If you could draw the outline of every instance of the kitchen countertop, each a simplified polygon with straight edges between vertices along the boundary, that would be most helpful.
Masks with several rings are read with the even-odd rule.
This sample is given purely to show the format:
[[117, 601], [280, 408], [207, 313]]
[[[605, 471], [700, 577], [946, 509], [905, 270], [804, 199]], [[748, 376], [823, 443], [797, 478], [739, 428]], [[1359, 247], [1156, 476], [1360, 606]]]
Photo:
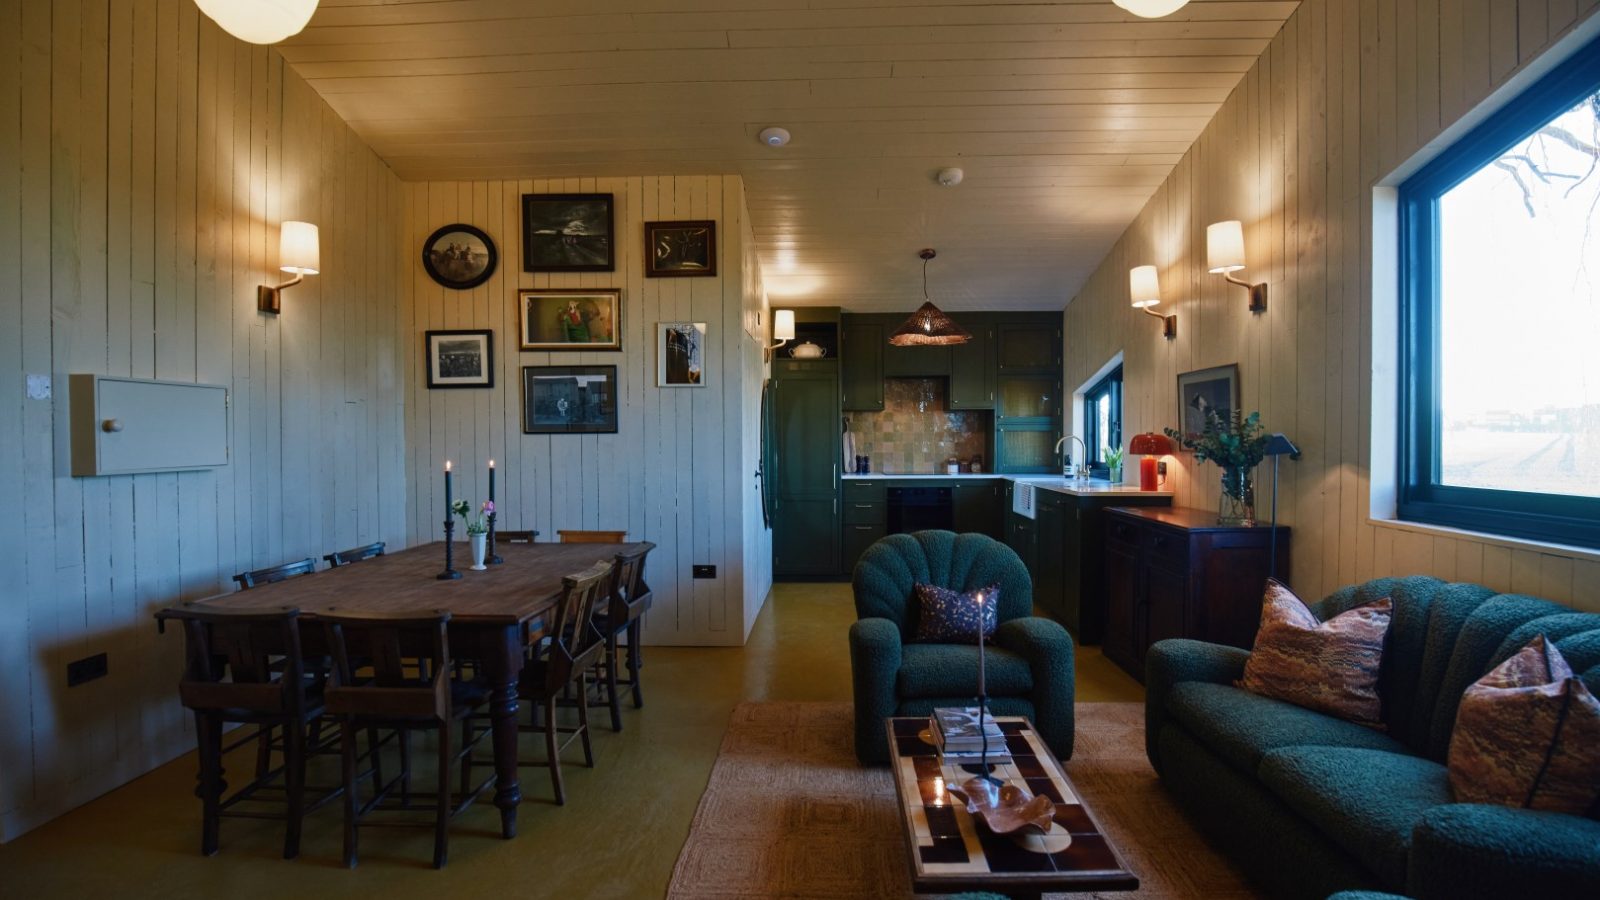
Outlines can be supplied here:
[[1110, 495], [1136, 497], [1151, 496], [1172, 496], [1174, 492], [1166, 488], [1153, 491], [1143, 491], [1135, 485], [1113, 484], [1101, 479], [1092, 479], [1084, 482], [1059, 476], [1039, 475], [1022, 475], [987, 473], [950, 475], [946, 474], [913, 474], [897, 475], [876, 472], [865, 475], [847, 474], [840, 477], [846, 481], [952, 480], [961, 479], [1002, 479], [1034, 486], [1037, 490], [1046, 490], [1073, 496], [1103, 496]]

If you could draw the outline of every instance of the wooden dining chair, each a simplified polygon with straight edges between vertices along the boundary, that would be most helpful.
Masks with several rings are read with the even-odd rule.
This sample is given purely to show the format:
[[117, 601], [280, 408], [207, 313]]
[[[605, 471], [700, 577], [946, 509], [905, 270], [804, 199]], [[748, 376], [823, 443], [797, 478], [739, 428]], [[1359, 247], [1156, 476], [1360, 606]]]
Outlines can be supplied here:
[[314, 573], [316, 564], [314, 558], [309, 558], [277, 566], [239, 573], [233, 576], [241, 590], [283, 581], [289, 578]]
[[341, 551], [325, 555], [324, 559], [333, 568], [385, 555], [386, 544], [382, 542], [376, 542], [365, 546]]
[[[332, 672], [324, 696], [327, 715], [339, 718], [343, 744], [344, 862], [353, 869], [358, 863], [358, 831], [362, 820], [374, 811], [432, 809], [435, 834], [434, 867], [442, 869], [448, 856], [448, 821], [469, 806], [493, 779], [470, 788], [464, 778], [458, 801], [452, 791], [451, 775], [458, 760], [469, 758], [476, 740], [467, 718], [490, 698], [484, 681], [453, 678], [448, 636], [449, 611], [420, 614], [343, 613], [333, 610], [319, 615], [325, 626], [327, 647], [332, 656]], [[401, 772], [392, 780], [375, 784], [372, 797], [362, 802], [354, 735], [361, 729], [394, 730], [400, 738]], [[414, 729], [438, 733], [438, 782], [433, 804], [419, 806], [412, 804], [409, 735]], [[463, 722], [461, 748], [452, 745], [452, 727]], [[387, 821], [380, 824], [426, 827], [426, 822]], [[384, 804], [397, 786], [401, 789], [398, 804]]]
[[561, 543], [621, 543], [626, 539], [627, 531], [623, 530], [574, 530], [558, 529], [557, 534]]
[[[307, 808], [305, 780], [308, 726], [323, 713], [323, 673], [306, 671], [301, 650], [298, 609], [269, 612], [231, 610], [224, 607], [201, 609], [185, 607], [165, 610], [157, 615], [158, 623], [180, 622], [185, 634], [185, 667], [178, 686], [181, 703], [195, 715], [199, 769], [198, 794], [202, 801], [202, 853], [208, 856], [218, 851], [221, 817], [285, 818], [284, 858], [293, 858], [298, 854], [304, 815], [338, 795], [331, 790]], [[265, 757], [258, 758], [256, 777], [231, 795], [224, 797], [222, 728], [226, 723], [256, 724], [260, 737], [263, 755], [269, 751], [271, 729], [281, 727], [284, 764], [271, 770]], [[280, 814], [234, 809], [268, 788], [282, 774], [285, 808]]]
[[[605, 647], [603, 638], [592, 624], [593, 612], [612, 573], [613, 562], [599, 561], [582, 573], [563, 577], [563, 592], [557, 603], [548, 636], [536, 649], [537, 655], [524, 666], [519, 684], [519, 699], [534, 704], [533, 724], [520, 728], [526, 731], [544, 731], [547, 758], [542, 761], [519, 761], [519, 765], [549, 767], [556, 805], [564, 805], [565, 797], [560, 765], [562, 752], [576, 739], [581, 741], [586, 766], [594, 766], [586, 702], [575, 702], [578, 722], [572, 729], [559, 726], [556, 713], [563, 695], [569, 686], [576, 686], [578, 698], [586, 697], [587, 673]], [[474, 762], [469, 756], [463, 767], [463, 777], [468, 779]]]
[[[637, 550], [616, 554], [605, 598], [596, 608], [593, 623], [605, 640], [605, 651], [597, 661], [597, 673], [605, 703], [609, 706], [613, 732], [622, 730], [618, 685], [627, 685], [631, 690], [634, 708], [643, 706], [640, 678], [642, 643], [642, 616], [652, 605], [653, 595], [644, 580], [645, 560], [655, 545], [644, 541]], [[626, 652], [627, 678], [618, 678], [619, 637], [627, 636]]]

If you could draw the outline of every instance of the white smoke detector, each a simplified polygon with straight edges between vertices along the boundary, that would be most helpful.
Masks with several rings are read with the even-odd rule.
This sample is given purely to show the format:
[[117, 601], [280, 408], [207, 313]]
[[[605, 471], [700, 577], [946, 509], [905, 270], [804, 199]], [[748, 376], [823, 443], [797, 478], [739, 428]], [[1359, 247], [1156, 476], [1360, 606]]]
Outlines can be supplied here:
[[940, 170], [936, 176], [937, 181], [940, 185], [948, 187], [959, 185], [963, 181], [964, 173], [962, 169], [954, 167], [949, 167]]
[[759, 133], [759, 138], [763, 144], [773, 147], [781, 147], [787, 145], [792, 137], [785, 128], [773, 126], [766, 128]]

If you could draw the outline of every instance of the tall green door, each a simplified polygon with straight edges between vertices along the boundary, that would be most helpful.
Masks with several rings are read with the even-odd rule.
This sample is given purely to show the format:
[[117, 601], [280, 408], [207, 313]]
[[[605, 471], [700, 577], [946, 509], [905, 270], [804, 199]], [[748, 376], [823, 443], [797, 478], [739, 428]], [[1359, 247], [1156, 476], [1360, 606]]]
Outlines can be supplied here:
[[837, 363], [832, 360], [799, 362], [787, 359], [776, 364], [774, 387], [775, 440], [771, 449], [776, 480], [776, 508], [774, 512], [774, 571], [777, 576], [833, 576], [840, 571], [839, 467], [842, 452]]

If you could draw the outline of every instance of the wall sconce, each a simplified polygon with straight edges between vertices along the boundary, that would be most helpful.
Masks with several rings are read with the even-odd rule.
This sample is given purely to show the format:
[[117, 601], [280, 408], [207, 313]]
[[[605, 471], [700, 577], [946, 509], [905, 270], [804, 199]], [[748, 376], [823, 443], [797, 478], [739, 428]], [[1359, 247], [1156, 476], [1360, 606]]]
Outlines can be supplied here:
[[773, 337], [775, 341], [772, 345], [763, 347], [764, 361], [770, 362], [774, 351], [796, 337], [796, 328], [795, 313], [793, 309], [778, 309], [773, 311]]
[[258, 311], [276, 315], [281, 312], [281, 291], [303, 282], [303, 276], [318, 274], [320, 266], [320, 253], [317, 225], [298, 221], [283, 221], [280, 227], [280, 269], [285, 272], [293, 273], [295, 277], [277, 285], [258, 285]]
[[1132, 268], [1129, 275], [1131, 306], [1163, 321], [1163, 336], [1168, 340], [1175, 339], [1177, 332], [1177, 315], [1163, 315], [1150, 309], [1160, 303], [1158, 276], [1157, 268], [1151, 264]]
[[1227, 282], [1247, 288], [1249, 292], [1249, 308], [1252, 313], [1265, 312], [1267, 305], [1267, 283], [1253, 284], [1234, 277], [1231, 273], [1246, 268], [1242, 224], [1237, 219], [1210, 224], [1207, 229], [1207, 254], [1209, 271], [1214, 274], [1222, 274]]

